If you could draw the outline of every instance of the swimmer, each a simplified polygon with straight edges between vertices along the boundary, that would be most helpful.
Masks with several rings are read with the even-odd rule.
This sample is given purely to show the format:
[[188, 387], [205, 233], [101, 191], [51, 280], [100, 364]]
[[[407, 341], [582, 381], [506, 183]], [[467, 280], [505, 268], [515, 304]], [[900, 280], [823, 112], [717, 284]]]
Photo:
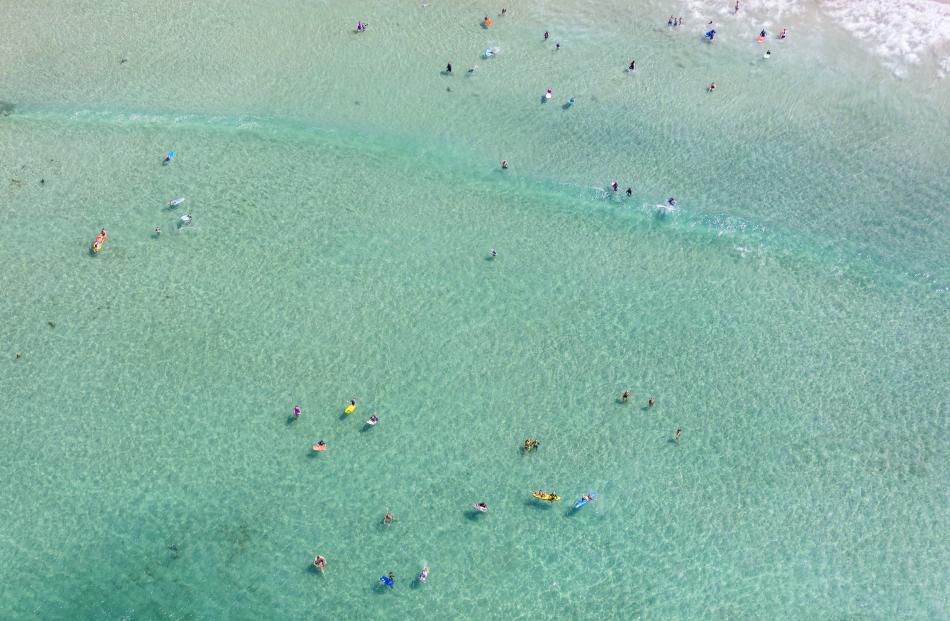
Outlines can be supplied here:
[[624, 390], [621, 396], [621, 401], [623, 402], [627, 402], [631, 396], [631, 394], [629, 390]]
[[672, 15], [670, 16], [667, 23], [668, 27], [673, 27], [674, 24]]
[[711, 82], [709, 86], [707, 88], [707, 92], [714, 92], [716, 88], [716, 86], [715, 82]]
[[293, 416], [294, 420], [296, 420], [300, 417], [301, 409], [296, 404], [293, 408]]
[[15, 359], [20, 359], [21, 357], [21, 353], [17, 352], [15, 354]]
[[316, 555], [313, 562], [314, 567], [320, 570], [321, 574], [323, 574], [325, 570], [326, 566], [326, 559], [320, 555]]
[[763, 58], [766, 59], [770, 58], [771, 54], [771, 51], [769, 50], [768, 49]]
[[163, 165], [165, 165], [169, 164], [174, 156], [174, 152], [172, 151], [168, 151], [163, 161]]
[[469, 69], [467, 73], [470, 75], [472, 75], [476, 73], [478, 69], [478, 67], [477, 65]]
[[675, 207], [677, 202], [675, 198], [671, 197], [670, 197], [667, 202], [668, 206], [673, 207]]
[[524, 441], [524, 443], [523, 447], [525, 451], [530, 451], [530, 450], [532, 446], [532, 440], [529, 438]]
[[366, 28], [366, 24], [361, 21], [358, 21], [356, 28], [357, 33], [358, 32], [364, 32]]
[[631, 72], [635, 70], [635, 60], [632, 60], [629, 65], [628, 70], [631, 71]]
[[536, 439], [532, 441], [532, 448], [534, 449], [538, 449], [540, 444], [540, 442]]
[[428, 565], [424, 566], [418, 577], [419, 582], [424, 583], [426, 582], [429, 574], [429, 570]]
[[559, 42], [556, 42], [555, 50], [559, 50], [560, 48], [561, 47]]
[[611, 183], [611, 187], [612, 191], [617, 192], [619, 189], [619, 185], [617, 181], [615, 180]]
[[452, 72], [452, 65], [450, 61], [449, 63], [448, 61], [445, 72], [451, 74]]
[[481, 512], [487, 512], [488, 508], [487, 504], [483, 502], [473, 504], [473, 508]]
[[547, 89], [545, 95], [544, 94], [545, 100], [551, 99], [553, 95], [553, 92], [551, 88]]
[[392, 588], [395, 578], [394, 574], [391, 570], [389, 573], [388, 571], [388, 577], [390, 581], [390, 585], [388, 585]]
[[157, 225], [154, 229], [154, 233], [156, 236], [160, 236], [161, 232], [161, 228], [158, 226]]
[[543, 36], [544, 40], [548, 40], [549, 38], [549, 32], [547, 31], [545, 31]]
[[682, 428], [677, 428], [674, 434], [674, 439], [677, 445], [679, 444], [680, 440], [683, 430]]
[[383, 519], [383, 524], [387, 526], [388, 526], [392, 525], [395, 520], [394, 516], [389, 512], [387, 511]]
[[767, 33], [765, 29], [764, 29], [760, 31], [759, 36], [763, 38], [767, 37]]
[[508, 160], [504, 159], [501, 161], [501, 165], [502, 169], [507, 169], [509, 168], [509, 164]]
[[648, 407], [652, 407], [655, 405], [656, 401], [656, 399], [652, 397], [648, 400]]
[[507, 8], [503, 8], [501, 11], [501, 16], [506, 16], [507, 14]]
[[495, 249], [493, 247], [490, 251], [490, 257], [494, 259], [495, 258], [497, 257], [497, 253]]
[[633, 193], [632, 188], [630, 187], [628, 187], [626, 191], [626, 195], [629, 197], [631, 197]]
[[740, 4], [739, 0], [736, 0], [735, 8], [734, 13], [736, 14], [738, 13], [740, 8]]

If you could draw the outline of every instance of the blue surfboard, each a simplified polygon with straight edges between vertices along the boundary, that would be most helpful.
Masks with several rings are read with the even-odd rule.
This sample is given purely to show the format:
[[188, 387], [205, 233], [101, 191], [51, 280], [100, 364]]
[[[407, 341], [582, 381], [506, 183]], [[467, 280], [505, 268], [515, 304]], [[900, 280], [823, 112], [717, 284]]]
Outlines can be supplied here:
[[[583, 497], [577, 501], [574, 505], [574, 509], [579, 509], [590, 502], [589, 498]], [[588, 496], [592, 499], [596, 498], [596, 493], [590, 491], [587, 496]]]

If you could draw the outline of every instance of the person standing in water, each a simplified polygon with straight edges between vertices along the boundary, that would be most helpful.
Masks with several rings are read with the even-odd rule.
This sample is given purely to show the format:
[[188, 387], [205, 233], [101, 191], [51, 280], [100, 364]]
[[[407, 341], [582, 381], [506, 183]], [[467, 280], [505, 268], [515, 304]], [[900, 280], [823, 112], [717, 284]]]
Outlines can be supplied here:
[[621, 401], [625, 403], [628, 401], [631, 396], [631, 394], [629, 390], [624, 390], [621, 396]]
[[446, 68], [446, 73], [451, 74], [452, 72], [452, 63], [450, 62], [448, 62]]
[[549, 38], [549, 32], [547, 31], [545, 31], [543, 36], [544, 40], [548, 40]]
[[656, 401], [656, 399], [652, 397], [648, 400], [648, 407], [652, 407], [651, 408], [655, 405]]
[[635, 60], [632, 60], [629, 65], [628, 70], [632, 72], [633, 71], [635, 70]]

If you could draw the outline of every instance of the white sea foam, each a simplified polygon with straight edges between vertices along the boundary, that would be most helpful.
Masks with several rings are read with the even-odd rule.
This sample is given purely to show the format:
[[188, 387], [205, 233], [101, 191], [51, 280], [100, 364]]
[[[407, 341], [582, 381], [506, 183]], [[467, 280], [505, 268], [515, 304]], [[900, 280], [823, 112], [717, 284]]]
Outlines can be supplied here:
[[857, 2], [850, 0], [824, 0], [821, 6], [823, 11], [858, 38], [871, 43], [871, 49], [885, 59], [885, 64], [900, 76], [906, 75], [909, 66], [919, 64], [929, 56], [933, 57], [940, 68], [941, 78], [950, 68], [950, 5], [934, 0], [864, 0]]
[[740, 0], [740, 13], [734, 14], [734, 0], [689, 0], [687, 6], [693, 17], [715, 20], [719, 22], [755, 20], [756, 24], [774, 25], [796, 16], [800, 18], [814, 8], [865, 44], [869, 50], [881, 57], [885, 65], [902, 78], [907, 75], [910, 67], [933, 61], [940, 78], [950, 75], [950, 4], [939, 0], [805, 0]]

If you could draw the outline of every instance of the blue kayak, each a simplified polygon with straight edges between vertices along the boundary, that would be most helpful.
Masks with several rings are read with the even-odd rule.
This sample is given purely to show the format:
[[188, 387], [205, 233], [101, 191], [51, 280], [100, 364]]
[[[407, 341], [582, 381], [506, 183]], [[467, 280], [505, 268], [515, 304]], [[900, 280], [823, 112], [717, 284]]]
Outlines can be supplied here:
[[587, 496], [583, 497], [577, 501], [574, 505], [574, 509], [578, 509], [582, 507], [590, 502], [596, 497], [596, 493], [590, 491]]
[[392, 579], [385, 575], [380, 577], [380, 581], [390, 588], [394, 588], [394, 583]]

